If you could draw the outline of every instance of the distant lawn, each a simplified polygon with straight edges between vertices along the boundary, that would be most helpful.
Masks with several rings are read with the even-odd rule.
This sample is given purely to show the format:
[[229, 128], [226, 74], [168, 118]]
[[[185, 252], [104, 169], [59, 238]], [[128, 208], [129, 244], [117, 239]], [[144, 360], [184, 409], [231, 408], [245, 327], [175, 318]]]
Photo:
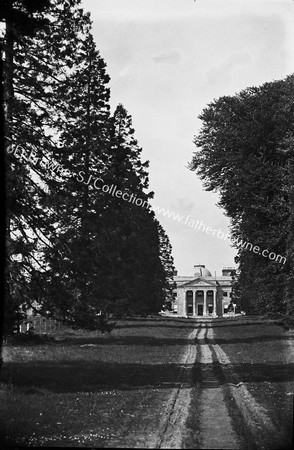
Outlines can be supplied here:
[[59, 335], [55, 341], [38, 344], [7, 344], [4, 348], [4, 360], [0, 390], [0, 403], [1, 435], [5, 437], [6, 443], [14, 443], [26, 445], [118, 447], [123, 446], [143, 447], [155, 441], [157, 428], [172, 388], [176, 387], [180, 369], [179, 361], [187, 342], [187, 338], [193, 327], [193, 321], [177, 318], [160, 318], [155, 319], [119, 321], [110, 335], [102, 335], [98, 332], [68, 331]]

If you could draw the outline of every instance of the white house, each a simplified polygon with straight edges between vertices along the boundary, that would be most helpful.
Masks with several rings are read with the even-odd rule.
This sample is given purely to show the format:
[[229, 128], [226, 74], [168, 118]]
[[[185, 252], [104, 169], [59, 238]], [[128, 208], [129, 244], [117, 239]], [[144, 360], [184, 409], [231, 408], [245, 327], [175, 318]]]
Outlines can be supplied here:
[[230, 267], [222, 269], [222, 276], [212, 276], [209, 270], [205, 268], [205, 265], [195, 265], [193, 274], [189, 276], [179, 276], [175, 272], [174, 279], [175, 283], [173, 309], [177, 312], [178, 316], [187, 317], [192, 316], [197, 317], [201, 316], [212, 317], [221, 317], [227, 310], [231, 300], [232, 292], [232, 277], [235, 273], [235, 269]]

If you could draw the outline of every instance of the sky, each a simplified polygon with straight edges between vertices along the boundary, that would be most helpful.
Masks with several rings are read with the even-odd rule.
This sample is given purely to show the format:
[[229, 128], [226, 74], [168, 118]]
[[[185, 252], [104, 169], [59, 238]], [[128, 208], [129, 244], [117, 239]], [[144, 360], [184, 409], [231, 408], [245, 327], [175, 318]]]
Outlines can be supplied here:
[[[204, 190], [201, 180], [188, 167], [196, 148], [192, 141], [201, 129], [201, 122], [198, 116], [208, 103], [224, 95], [233, 95], [249, 86], [258, 86], [266, 82], [281, 79], [294, 72], [294, 0], [286, 0], [82, 0], [83, 9], [91, 13], [95, 43], [106, 63], [110, 81], [112, 111], [121, 102], [132, 117], [135, 135], [142, 149], [142, 161], [150, 160], [149, 174], [150, 188], [155, 194], [152, 205], [179, 216], [177, 220], [157, 213], [158, 219], [168, 235], [172, 245], [175, 265], [179, 275], [193, 275], [195, 264], [204, 264], [212, 273], [220, 275], [223, 267], [234, 267], [236, 251], [228, 241], [203, 232], [204, 227], [220, 230], [219, 235], [229, 233], [229, 219], [217, 205], [218, 195]], [[202, 225], [200, 230], [195, 229], [197, 219]]]

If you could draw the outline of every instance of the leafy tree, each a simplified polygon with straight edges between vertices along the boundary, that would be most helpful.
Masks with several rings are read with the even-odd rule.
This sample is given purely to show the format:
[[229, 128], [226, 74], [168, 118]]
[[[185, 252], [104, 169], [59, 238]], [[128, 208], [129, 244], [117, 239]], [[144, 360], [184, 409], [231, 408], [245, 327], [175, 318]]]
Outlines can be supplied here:
[[[286, 322], [293, 324], [294, 320], [294, 139], [293, 132], [289, 131], [281, 142], [280, 151], [283, 154], [287, 157], [287, 165], [285, 181], [286, 181], [286, 187], [289, 197], [289, 204], [290, 212], [287, 243], [287, 264], [288, 274], [286, 282], [286, 297], [287, 311]], [[291, 97], [292, 92], [289, 92], [288, 101]]]
[[284, 294], [288, 267], [246, 249], [242, 243], [249, 242], [263, 250], [268, 249], [278, 255], [285, 255], [290, 213], [289, 208], [289, 194], [286, 187], [285, 178], [288, 157], [279, 151], [280, 144], [283, 140], [285, 135], [293, 126], [293, 96], [289, 96], [289, 90], [293, 89], [294, 77], [290, 76], [285, 80], [267, 83], [260, 87], [249, 88], [232, 97], [222, 97], [206, 107], [200, 116], [204, 124], [194, 143], [200, 149], [195, 153], [190, 166], [191, 170], [195, 170], [202, 180], [207, 190], [217, 190], [220, 194], [219, 206], [224, 208], [226, 213], [231, 220], [231, 233], [239, 252], [235, 261], [239, 263], [240, 273], [238, 282], [242, 308], [252, 313], [285, 313], [286, 305]]

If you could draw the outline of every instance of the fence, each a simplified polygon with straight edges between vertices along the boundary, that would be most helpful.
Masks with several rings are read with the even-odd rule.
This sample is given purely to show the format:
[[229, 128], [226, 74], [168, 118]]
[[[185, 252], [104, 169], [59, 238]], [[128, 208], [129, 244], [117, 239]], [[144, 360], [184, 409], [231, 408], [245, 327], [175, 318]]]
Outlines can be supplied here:
[[20, 324], [20, 332], [24, 333], [32, 329], [35, 333], [40, 334], [48, 334], [60, 332], [60, 331], [63, 326], [60, 322], [55, 319], [51, 318], [47, 318], [40, 316], [28, 316], [27, 319]]

